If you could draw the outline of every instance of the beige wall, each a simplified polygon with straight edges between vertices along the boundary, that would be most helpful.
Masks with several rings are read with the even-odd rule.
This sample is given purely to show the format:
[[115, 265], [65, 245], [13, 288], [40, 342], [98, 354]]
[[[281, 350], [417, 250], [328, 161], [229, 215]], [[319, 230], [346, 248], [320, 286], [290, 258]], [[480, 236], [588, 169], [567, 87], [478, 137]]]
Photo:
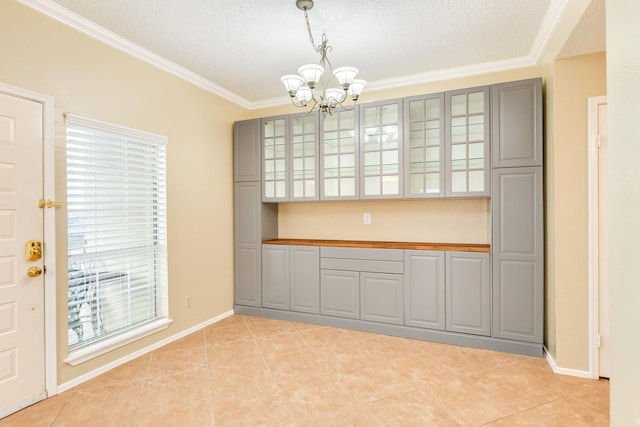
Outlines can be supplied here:
[[[233, 308], [232, 122], [249, 116], [242, 108], [203, 91], [179, 79], [83, 35], [11, 0], [2, 0], [0, 4], [0, 82], [53, 96], [55, 102], [56, 200], [65, 200], [65, 148], [63, 114], [70, 112], [105, 121], [168, 136], [168, 216], [170, 317], [175, 321], [167, 330], [73, 368], [61, 361], [67, 356], [66, 216], [63, 208], [57, 212], [57, 232], [58, 368], [59, 383], [63, 383], [162, 339], [199, 324]], [[193, 307], [185, 310], [183, 302], [187, 295], [192, 296]]]
[[638, 261], [640, 234], [640, 200], [638, 188], [640, 181], [640, 133], [638, 125], [640, 114], [640, 38], [640, 3], [636, 0], [606, 0], [607, 30], [607, 73], [609, 117], [609, 157], [608, 174], [610, 258], [611, 324], [611, 426], [640, 426], [640, 342], [638, 329], [640, 325], [640, 265]]
[[553, 203], [555, 207], [555, 217], [547, 217], [547, 223], [553, 224], [555, 236], [555, 349], [552, 353], [558, 366], [583, 371], [589, 371], [589, 339], [588, 228], [588, 128], [587, 101], [589, 97], [606, 95], [606, 54], [600, 53], [555, 61], [554, 69], [554, 141], [553, 154], [555, 158], [553, 169], [554, 179]]

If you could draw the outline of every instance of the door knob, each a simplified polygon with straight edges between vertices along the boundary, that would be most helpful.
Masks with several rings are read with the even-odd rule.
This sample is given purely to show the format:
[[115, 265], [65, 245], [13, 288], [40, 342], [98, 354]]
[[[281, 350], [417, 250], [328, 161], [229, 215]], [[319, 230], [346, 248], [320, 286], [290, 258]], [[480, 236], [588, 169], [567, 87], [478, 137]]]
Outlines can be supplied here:
[[37, 277], [41, 275], [43, 271], [40, 267], [39, 267], [34, 266], [27, 269], [27, 275], [30, 277]]

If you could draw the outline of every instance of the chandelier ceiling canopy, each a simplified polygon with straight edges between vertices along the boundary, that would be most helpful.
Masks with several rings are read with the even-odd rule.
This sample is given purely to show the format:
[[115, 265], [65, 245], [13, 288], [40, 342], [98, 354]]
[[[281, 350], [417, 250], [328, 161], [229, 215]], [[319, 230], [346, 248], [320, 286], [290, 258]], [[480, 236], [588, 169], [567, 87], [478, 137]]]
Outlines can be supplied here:
[[[309, 23], [308, 12], [314, 5], [313, 0], [296, 0], [296, 7], [304, 12], [307, 31], [312, 47], [320, 56], [319, 64], [308, 64], [300, 66], [297, 74], [283, 75], [281, 79], [294, 105], [301, 108], [307, 109], [309, 113], [314, 110], [331, 113], [338, 106], [347, 109], [352, 109], [366, 85], [366, 81], [356, 78], [359, 71], [356, 67], [345, 66], [334, 69], [327, 55], [332, 49], [324, 32], [320, 44], [316, 46]], [[350, 103], [345, 104], [348, 98], [352, 99]]]

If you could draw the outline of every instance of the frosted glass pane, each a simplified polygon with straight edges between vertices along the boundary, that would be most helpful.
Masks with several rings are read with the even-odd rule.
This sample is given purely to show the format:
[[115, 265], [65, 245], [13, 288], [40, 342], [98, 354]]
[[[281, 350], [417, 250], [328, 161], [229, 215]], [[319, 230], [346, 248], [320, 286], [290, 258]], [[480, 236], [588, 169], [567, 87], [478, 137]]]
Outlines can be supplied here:
[[302, 170], [294, 170], [292, 173], [292, 179], [297, 180], [304, 178], [304, 171]]
[[466, 142], [467, 140], [466, 132], [467, 132], [467, 117], [460, 117], [458, 118], [453, 118], [451, 121], [451, 138], [452, 142]]
[[274, 122], [272, 121], [266, 121], [264, 127], [264, 134], [265, 138], [270, 138], [274, 136], [275, 136], [275, 129]]
[[277, 136], [281, 136], [285, 135], [285, 121], [286, 120], [282, 119], [280, 120], [276, 120], [274, 124], [274, 135]]
[[423, 120], [425, 116], [425, 108], [423, 99], [409, 102], [409, 121], [416, 121]]
[[314, 171], [315, 169], [315, 158], [313, 157], [309, 158], [305, 158], [304, 161], [304, 169], [310, 171]]
[[304, 186], [305, 196], [308, 197], [315, 197], [315, 180], [312, 179], [308, 179], [304, 181]]
[[304, 132], [303, 122], [303, 118], [301, 117], [297, 117], [293, 119], [293, 134], [300, 134]]
[[425, 149], [423, 148], [411, 148], [409, 151], [410, 164], [421, 163], [425, 162]]
[[338, 166], [338, 156], [336, 155], [328, 155], [330, 156], [325, 156], [324, 161], [324, 168], [326, 169], [333, 168], [337, 168]]
[[311, 156], [315, 156], [316, 152], [316, 145], [315, 141], [311, 141], [309, 142], [305, 142], [304, 145], [304, 156], [307, 157]]
[[455, 116], [462, 115], [467, 115], [466, 101], [466, 97], [465, 93], [460, 95], [456, 95], [451, 97], [451, 114]]
[[285, 182], [283, 181], [276, 181], [275, 184], [275, 193], [277, 198], [284, 198], [286, 195], [286, 190]]
[[355, 120], [354, 122], [355, 115], [355, 111], [353, 110], [351, 111], [346, 111], [339, 113], [340, 123], [340, 128], [345, 129], [351, 129], [355, 128]]
[[345, 154], [340, 156], [340, 166], [343, 167], [354, 167], [355, 165], [355, 156], [352, 154]]
[[484, 116], [469, 116], [469, 141], [480, 141], [484, 140]]
[[426, 156], [426, 161], [430, 162], [439, 161], [440, 159], [440, 148], [438, 147], [428, 147], [425, 152]]
[[365, 130], [365, 151], [375, 151], [380, 149], [380, 139], [379, 128], [369, 128]]
[[365, 174], [369, 175], [374, 174], [380, 174], [380, 152], [374, 152], [372, 153], [365, 153], [364, 165], [365, 169]]
[[353, 178], [342, 178], [340, 181], [340, 192], [342, 196], [355, 196], [356, 192], [355, 183], [355, 179]]
[[399, 180], [397, 176], [384, 176], [382, 179], [382, 193], [386, 195], [394, 195], [399, 194]]
[[370, 177], [365, 177], [364, 185], [364, 189], [365, 195], [380, 195], [380, 177], [378, 176], [374, 176]]
[[383, 134], [382, 141], [382, 148], [387, 149], [398, 148], [399, 144], [398, 143], [398, 125], [393, 125], [391, 126], [385, 126], [382, 130]]
[[379, 124], [379, 107], [366, 107], [364, 113], [364, 126], [367, 127], [375, 126]]
[[469, 191], [474, 192], [484, 192], [484, 171], [470, 171], [469, 174]]
[[325, 196], [334, 197], [339, 195], [339, 184], [338, 179], [329, 179], [325, 178], [324, 181], [324, 192]]
[[275, 197], [275, 186], [274, 182], [265, 182], [265, 195], [267, 198], [271, 198]]
[[338, 117], [335, 115], [322, 115], [323, 119], [323, 128], [325, 132], [327, 131], [331, 131], [339, 129], [338, 128]]
[[274, 161], [272, 160], [268, 160], [264, 162], [264, 175], [266, 180], [272, 180], [275, 178], [274, 171], [275, 173], [274, 166]]
[[467, 172], [463, 171], [461, 172], [453, 172], [451, 175], [452, 179], [451, 186], [453, 192], [467, 192]]
[[479, 114], [484, 112], [484, 92], [478, 92], [474, 93], [469, 93], [469, 114]]
[[398, 123], [398, 107], [397, 103], [392, 105], [388, 105], [382, 106], [381, 112], [382, 124]]
[[344, 132], [341, 132], [340, 148], [340, 152], [345, 153], [351, 153], [355, 152], [355, 140], [353, 136], [354, 131], [348, 131]]
[[484, 143], [474, 143], [468, 145], [469, 151], [469, 169], [480, 169], [484, 168]]
[[426, 111], [425, 118], [428, 119], [438, 119], [440, 114], [440, 100], [438, 99], [429, 99], [427, 100], [426, 101]]
[[424, 145], [424, 131], [421, 129], [417, 129], [415, 130], [410, 130], [409, 133], [409, 146], [412, 147], [419, 147]]
[[293, 144], [292, 149], [292, 153], [293, 157], [299, 157], [303, 156], [303, 145], [300, 143], [296, 143], [298, 144]]
[[285, 157], [285, 146], [283, 145], [277, 145], [273, 148], [275, 149], [274, 154], [274, 155], [276, 158], [280, 158]]
[[295, 181], [293, 187], [293, 196], [297, 198], [304, 197], [304, 188], [303, 181]]
[[422, 194], [424, 191], [424, 176], [421, 174], [411, 174], [410, 177], [410, 193], [414, 195], [417, 194]]
[[459, 144], [457, 145], [451, 145], [451, 165], [452, 169], [456, 170], [465, 169], [467, 168], [466, 155], [466, 144]]
[[387, 165], [398, 165], [398, 151], [396, 150], [393, 150], [389, 151], [383, 151], [382, 154], [382, 164]]
[[265, 146], [264, 149], [264, 153], [265, 159], [270, 159], [274, 158], [274, 147], [272, 146]]
[[275, 173], [287, 171], [286, 170], [286, 163], [284, 159], [278, 159], [276, 160], [275, 161]]
[[426, 188], [425, 192], [428, 193], [437, 193], [440, 191], [439, 184], [439, 174], [435, 173], [430, 173], [425, 176], [426, 180]]

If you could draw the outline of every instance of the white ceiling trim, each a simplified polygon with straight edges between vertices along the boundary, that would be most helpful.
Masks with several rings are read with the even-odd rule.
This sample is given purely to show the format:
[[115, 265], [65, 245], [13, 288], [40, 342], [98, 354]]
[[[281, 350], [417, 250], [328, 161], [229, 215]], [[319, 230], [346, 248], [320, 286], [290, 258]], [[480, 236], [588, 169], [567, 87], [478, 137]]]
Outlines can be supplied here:
[[[290, 102], [290, 97], [281, 97], [252, 102], [235, 94], [203, 77], [132, 42], [49, 0], [16, 0], [21, 3], [93, 38], [174, 75], [202, 89], [250, 110], [284, 105]], [[536, 65], [540, 59], [570, 0], [552, 0], [549, 8], [529, 54], [522, 57], [446, 69], [400, 77], [369, 82], [368, 89], [379, 90], [426, 83], [508, 70]]]
[[178, 77], [204, 90], [228, 100], [245, 108], [251, 108], [250, 103], [245, 99], [217, 85], [209, 80], [154, 53], [128, 40], [49, 0], [16, 0], [21, 3], [93, 38]]

